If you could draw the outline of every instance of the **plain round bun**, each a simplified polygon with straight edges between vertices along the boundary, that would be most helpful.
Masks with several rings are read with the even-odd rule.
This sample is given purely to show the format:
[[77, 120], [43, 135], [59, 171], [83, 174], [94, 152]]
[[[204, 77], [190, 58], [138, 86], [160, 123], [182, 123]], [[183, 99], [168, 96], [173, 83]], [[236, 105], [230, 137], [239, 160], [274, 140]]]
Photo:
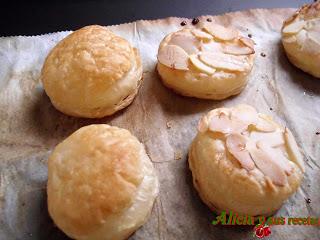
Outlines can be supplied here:
[[94, 118], [101, 118], [105, 116], [110, 115], [127, 106], [132, 102], [138, 91], [142, 78], [142, 63], [137, 49], [133, 48], [128, 41], [116, 35], [105, 27], [95, 25], [82, 28], [69, 35], [57, 44], [51, 51], [47, 57], [43, 66], [41, 76], [44, 88], [52, 103], [57, 109], [66, 114], [77, 117]]
[[211, 111], [200, 120], [198, 127], [198, 133], [191, 146], [189, 153], [189, 166], [192, 172], [193, 183], [201, 198], [215, 212], [230, 211], [240, 214], [248, 214], [252, 216], [263, 215], [267, 216], [272, 214], [297, 190], [301, 183], [304, 171], [304, 162], [294, 137], [288, 128], [284, 128], [275, 123], [269, 116], [259, 113], [252, 107], [248, 105], [241, 105], [231, 108], [219, 108]]
[[212, 22], [208, 22], [200, 24], [198, 28], [186, 28], [170, 34], [165, 37], [159, 46], [157, 70], [164, 84], [165, 85], [181, 95], [207, 99], [224, 99], [233, 95], [239, 94], [247, 84], [248, 76], [252, 69], [254, 60], [254, 43], [250, 38], [241, 37], [238, 31], [231, 28], [227, 28]]
[[320, 9], [320, 0], [311, 4], [305, 5], [301, 8], [292, 16], [284, 22], [282, 29], [282, 42], [286, 53], [288, 58], [292, 64], [315, 77], [320, 78]]
[[152, 164], [146, 153], [143, 145], [127, 130], [102, 124], [83, 127], [75, 132], [56, 147], [49, 158], [48, 163], [48, 181], [47, 188], [49, 213], [56, 225], [71, 238], [79, 240], [117, 240], [126, 239], [145, 223], [151, 211], [158, 192], [158, 180]]

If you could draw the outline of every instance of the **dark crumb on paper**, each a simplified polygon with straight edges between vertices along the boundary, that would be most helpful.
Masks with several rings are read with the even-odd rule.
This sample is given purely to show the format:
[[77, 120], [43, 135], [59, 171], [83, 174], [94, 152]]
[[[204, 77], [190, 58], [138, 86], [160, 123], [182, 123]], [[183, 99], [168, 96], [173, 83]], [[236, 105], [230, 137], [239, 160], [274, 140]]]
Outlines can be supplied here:
[[252, 34], [248, 34], [248, 37], [251, 38], [252, 38]]
[[199, 19], [197, 18], [193, 18], [192, 23], [194, 25], [198, 24], [199, 23]]
[[320, 135], [320, 132], [316, 132], [316, 135]]
[[309, 198], [306, 199], [307, 204], [310, 204], [311, 203], [311, 199]]
[[181, 160], [182, 158], [182, 152], [180, 151], [176, 151], [174, 154], [174, 159], [177, 160]]
[[309, 184], [306, 186], [310, 187], [312, 185]]
[[207, 22], [212, 22], [212, 19], [211, 18], [207, 18]]
[[259, 54], [263, 57], [266, 57], [266, 54], [264, 53]]
[[182, 26], [188, 25], [187, 24], [187, 22], [185, 21], [183, 21], [179, 24]]
[[259, 92], [258, 88], [256, 91], [257, 92]]
[[274, 110], [272, 109], [274, 108], [270, 107], [270, 111]]

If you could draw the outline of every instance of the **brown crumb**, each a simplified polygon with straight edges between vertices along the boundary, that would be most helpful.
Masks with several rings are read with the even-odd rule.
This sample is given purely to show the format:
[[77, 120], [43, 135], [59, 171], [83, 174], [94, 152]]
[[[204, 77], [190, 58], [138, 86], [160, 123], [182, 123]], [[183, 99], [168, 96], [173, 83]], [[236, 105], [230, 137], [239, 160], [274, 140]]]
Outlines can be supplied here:
[[183, 21], [179, 24], [182, 26], [188, 25], [187, 24], [187, 22], [185, 21]]
[[270, 107], [270, 111], [274, 110], [272, 109], [274, 108]]
[[263, 57], [266, 57], [266, 54], [264, 53], [259, 54]]
[[211, 18], [207, 18], [207, 22], [212, 22], [212, 19]]
[[182, 158], [182, 152], [180, 151], [176, 151], [174, 154], [174, 159], [177, 160], [181, 160]]
[[310, 204], [311, 203], [311, 199], [309, 198], [306, 199], [307, 204]]
[[320, 135], [320, 132], [316, 132], [316, 135]]
[[192, 23], [194, 25], [198, 24], [199, 23], [199, 19], [197, 18], [193, 18]]
[[252, 34], [248, 34], [248, 37], [251, 38], [252, 38]]
[[173, 122], [172, 121], [168, 121], [167, 123], [166, 121], [166, 125], [168, 129], [171, 129], [173, 125]]

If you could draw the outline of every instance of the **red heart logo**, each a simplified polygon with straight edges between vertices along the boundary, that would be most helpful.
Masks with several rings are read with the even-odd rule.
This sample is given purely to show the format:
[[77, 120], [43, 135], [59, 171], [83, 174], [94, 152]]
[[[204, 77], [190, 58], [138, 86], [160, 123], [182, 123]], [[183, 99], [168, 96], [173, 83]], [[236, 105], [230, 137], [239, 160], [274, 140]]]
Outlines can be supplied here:
[[268, 226], [266, 226], [262, 229], [264, 230], [264, 234], [265, 236], [269, 236], [271, 233], [271, 228]]
[[264, 230], [263, 226], [260, 226], [255, 229], [255, 233], [256, 237], [261, 238], [263, 238], [265, 236], [264, 231]]

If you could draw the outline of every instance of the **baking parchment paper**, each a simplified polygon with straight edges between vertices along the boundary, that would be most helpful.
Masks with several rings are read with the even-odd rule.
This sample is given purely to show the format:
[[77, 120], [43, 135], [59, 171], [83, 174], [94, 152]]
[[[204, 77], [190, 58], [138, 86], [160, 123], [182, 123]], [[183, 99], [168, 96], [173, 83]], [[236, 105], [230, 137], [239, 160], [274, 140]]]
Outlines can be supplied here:
[[[141, 21], [109, 27], [115, 32], [127, 39], [141, 51], [144, 68], [144, 81], [138, 95], [131, 106], [112, 116], [98, 120], [80, 119], [67, 116], [55, 110], [45, 93], [39, 80], [39, 75], [44, 59], [51, 48], [70, 32], [61, 32], [29, 37], [21, 36], [0, 38], [0, 236], [0, 240], [55, 239], [68, 239], [53, 223], [48, 215], [46, 202], [47, 158], [54, 146], [80, 127], [95, 123], [106, 123], [128, 129], [143, 142], [157, 170], [161, 186], [160, 193], [148, 222], [130, 238], [133, 239], [202, 239], [254, 239], [252, 227], [240, 227], [216, 226], [210, 225], [215, 216], [200, 200], [192, 186], [191, 175], [187, 163], [187, 150], [196, 132], [196, 126], [200, 116], [212, 109], [223, 106], [232, 106], [238, 103], [247, 103], [253, 105], [261, 112], [269, 114], [292, 130], [305, 155], [306, 171], [303, 183], [297, 193], [288, 200], [277, 214], [287, 217], [320, 216], [320, 135], [315, 135], [320, 129], [320, 80], [312, 77], [293, 67], [287, 60], [280, 42], [280, 30], [282, 23], [294, 10], [290, 9], [277, 9], [269, 10], [258, 9], [241, 12], [230, 13], [220, 16], [201, 16], [200, 22], [210, 18], [227, 26], [232, 25], [237, 28], [245, 35], [251, 34], [256, 44], [256, 60], [248, 85], [241, 94], [223, 101], [211, 101], [179, 96], [163, 86], [155, 70], [156, 56], [159, 43], [166, 34], [181, 28], [180, 22], [186, 20], [191, 25], [189, 19], [172, 18], [150, 21]], [[272, 233], [269, 239], [320, 239], [320, 226], [291, 226], [272, 226]], [[307, 204], [305, 198], [310, 198], [312, 202]], [[265, 58], [260, 53], [265, 53]]]

